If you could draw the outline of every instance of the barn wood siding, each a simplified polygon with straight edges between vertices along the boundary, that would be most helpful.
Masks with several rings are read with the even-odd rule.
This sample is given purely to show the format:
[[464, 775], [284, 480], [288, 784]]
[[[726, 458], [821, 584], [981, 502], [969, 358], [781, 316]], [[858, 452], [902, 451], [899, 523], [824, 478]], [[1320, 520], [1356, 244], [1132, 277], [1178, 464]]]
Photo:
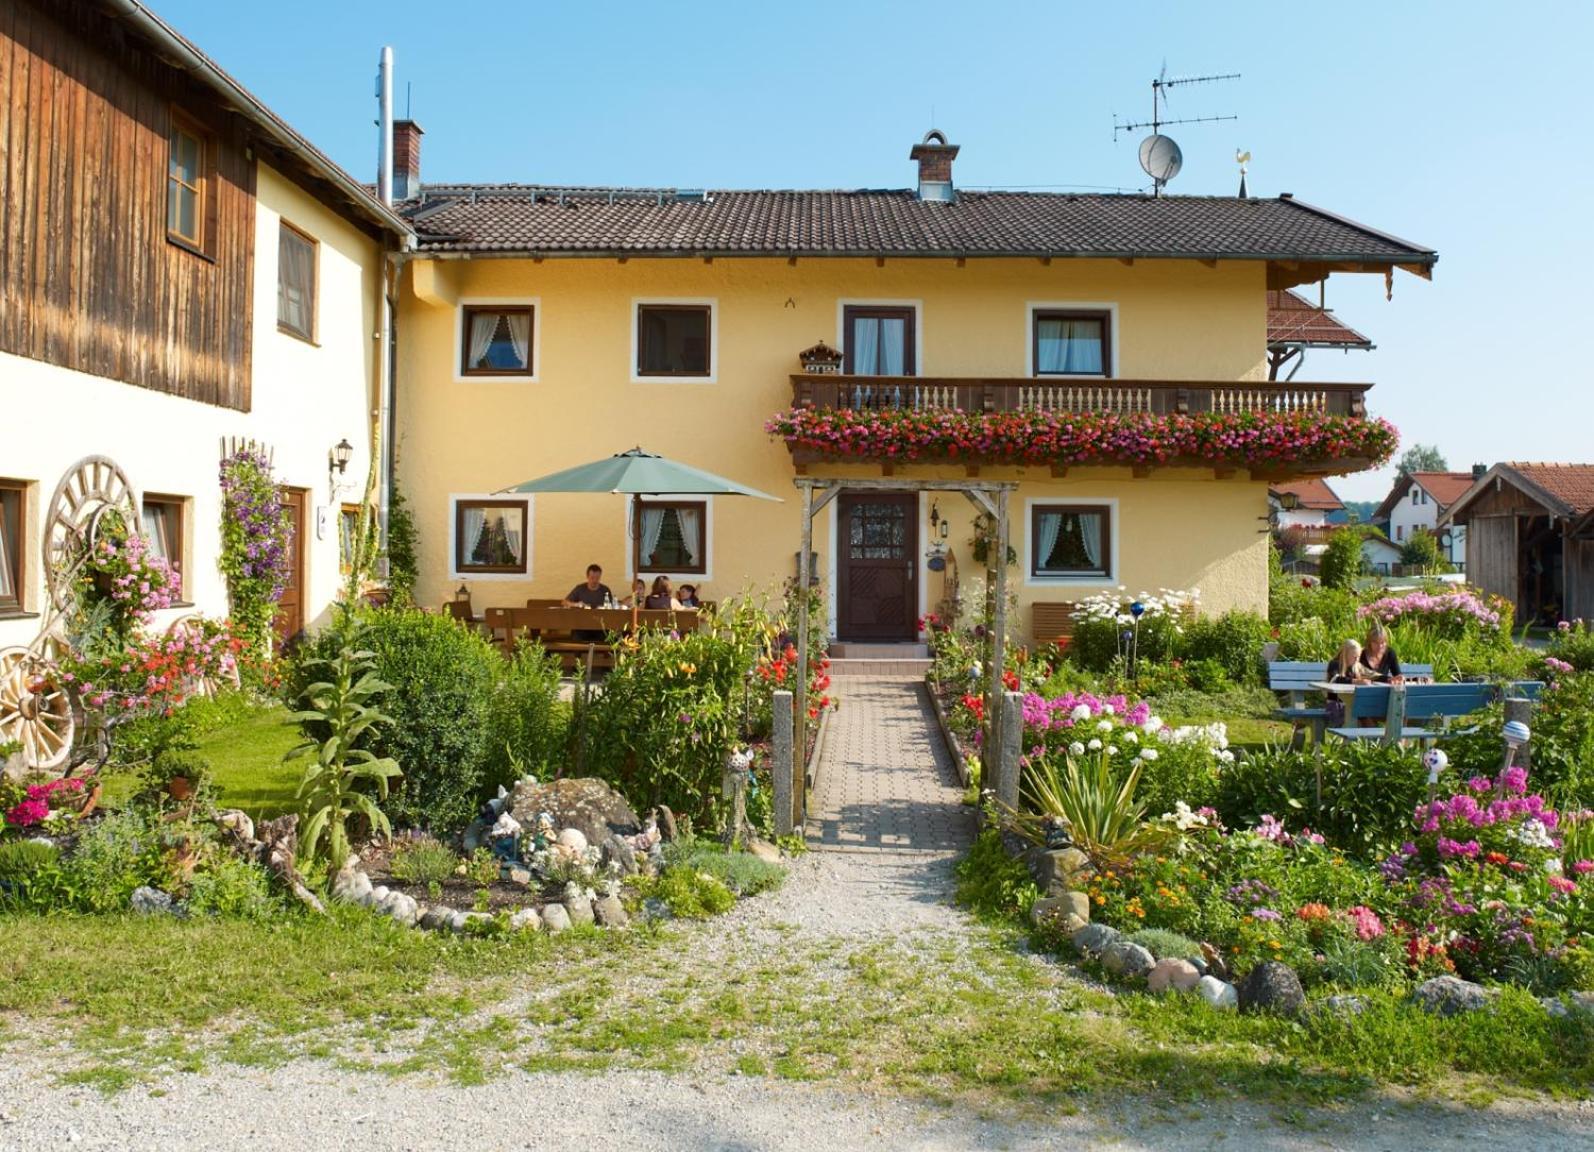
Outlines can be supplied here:
[[[219, 111], [182, 74], [135, 47], [118, 23], [70, 0], [43, 8], [23, 0], [0, 0], [0, 324], [0, 350], [201, 402], [247, 411], [249, 407], [256, 166], [246, 154], [242, 122]], [[166, 233], [167, 134], [174, 105], [211, 133], [206, 256], [169, 242]]]
[[1474, 516], [1469, 520], [1466, 544], [1467, 577], [1470, 582], [1488, 592], [1510, 600], [1520, 611], [1518, 580], [1519, 564], [1518, 543], [1518, 520], [1514, 514]]
[[1594, 539], [1568, 538], [1565, 542], [1563, 555], [1565, 596], [1562, 618], [1594, 621]]

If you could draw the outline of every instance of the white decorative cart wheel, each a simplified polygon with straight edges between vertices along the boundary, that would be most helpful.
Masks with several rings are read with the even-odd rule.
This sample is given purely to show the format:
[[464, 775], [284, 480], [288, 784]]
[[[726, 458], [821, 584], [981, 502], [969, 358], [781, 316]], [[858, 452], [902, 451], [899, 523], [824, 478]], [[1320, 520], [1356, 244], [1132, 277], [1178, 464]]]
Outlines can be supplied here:
[[0, 649], [0, 743], [20, 743], [25, 763], [31, 768], [44, 771], [55, 771], [67, 767], [79, 726], [79, 711], [74, 691], [60, 679], [57, 667], [43, 655], [43, 649], [53, 638], [42, 635], [32, 648], [12, 647]]
[[56, 612], [68, 612], [73, 607], [77, 577], [94, 544], [105, 513], [112, 508], [120, 511], [128, 527], [137, 529], [138, 506], [135, 491], [121, 467], [108, 457], [95, 455], [83, 458], [69, 469], [57, 486], [48, 507], [43, 532], [46, 563], [45, 571], [50, 602]]
[[[230, 663], [228, 671], [214, 675], [201, 674], [189, 680], [187, 695], [213, 697], [220, 691], [227, 688], [236, 689], [242, 685], [235, 661]], [[203, 618], [196, 614], [180, 617], [168, 627], [166, 635], [170, 638], [203, 636]]]

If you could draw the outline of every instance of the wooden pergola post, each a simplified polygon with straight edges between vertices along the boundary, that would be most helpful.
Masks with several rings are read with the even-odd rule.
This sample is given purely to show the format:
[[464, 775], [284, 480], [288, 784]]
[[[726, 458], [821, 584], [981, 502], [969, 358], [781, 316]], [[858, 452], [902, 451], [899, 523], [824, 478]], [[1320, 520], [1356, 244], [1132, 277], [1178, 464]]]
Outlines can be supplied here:
[[801, 540], [796, 578], [798, 593], [797, 634], [797, 677], [793, 688], [795, 708], [794, 713], [791, 770], [791, 820], [793, 829], [801, 829], [805, 821], [806, 801], [805, 760], [807, 744], [807, 671], [809, 664], [809, 574], [812, 551], [812, 518], [815, 512], [813, 486], [805, 483], [802, 488]]

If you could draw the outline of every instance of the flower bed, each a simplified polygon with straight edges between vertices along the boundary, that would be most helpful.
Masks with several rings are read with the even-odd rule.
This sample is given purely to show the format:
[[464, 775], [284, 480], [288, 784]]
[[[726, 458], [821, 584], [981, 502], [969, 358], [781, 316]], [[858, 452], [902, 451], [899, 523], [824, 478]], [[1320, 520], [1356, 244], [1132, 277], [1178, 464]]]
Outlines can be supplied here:
[[1174, 414], [1131, 414], [1024, 411], [993, 413], [942, 411], [820, 409], [797, 407], [778, 414], [764, 428], [791, 447], [841, 459], [962, 460], [1021, 465], [1158, 464], [1185, 463], [1240, 466], [1354, 460], [1383, 464], [1399, 442], [1395, 428], [1385, 420], [1302, 413]]

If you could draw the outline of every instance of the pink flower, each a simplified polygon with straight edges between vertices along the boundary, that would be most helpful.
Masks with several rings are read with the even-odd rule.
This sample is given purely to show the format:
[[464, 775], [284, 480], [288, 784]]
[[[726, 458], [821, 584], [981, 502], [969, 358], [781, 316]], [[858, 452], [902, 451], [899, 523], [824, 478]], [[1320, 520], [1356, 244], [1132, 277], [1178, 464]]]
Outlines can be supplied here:
[[1594, 860], [1585, 859], [1574, 862], [1571, 866], [1571, 870], [1578, 875], [1586, 875], [1590, 873], [1594, 873]]
[[1349, 909], [1346, 914], [1351, 921], [1355, 933], [1360, 940], [1369, 941], [1382, 936], [1385, 930], [1380, 918], [1373, 910], [1364, 906], [1356, 906]]
[[1548, 885], [1559, 893], [1568, 894], [1576, 891], [1577, 886], [1576, 882], [1563, 876], [1552, 876], [1548, 877]]

